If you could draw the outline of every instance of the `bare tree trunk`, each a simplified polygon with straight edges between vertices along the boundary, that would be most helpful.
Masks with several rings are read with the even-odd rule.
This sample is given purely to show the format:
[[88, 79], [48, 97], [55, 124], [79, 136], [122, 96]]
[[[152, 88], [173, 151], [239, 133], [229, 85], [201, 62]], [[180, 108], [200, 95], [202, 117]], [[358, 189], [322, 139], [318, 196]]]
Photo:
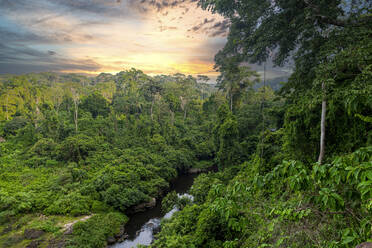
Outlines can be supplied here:
[[151, 105], [150, 112], [151, 119], [153, 122], [153, 108], [154, 104], [154, 100], [153, 98]]
[[71, 91], [73, 95], [74, 109], [74, 114], [75, 130], [77, 134], [78, 131], [78, 111], [79, 99], [79, 95], [77, 91], [76, 90], [72, 88]]
[[324, 156], [325, 150], [325, 137], [326, 127], [325, 129], [326, 121], [326, 107], [327, 101], [326, 103], [325, 89], [325, 85], [323, 81], [322, 86], [322, 90], [324, 95], [323, 98], [322, 103], [321, 122], [321, 127], [320, 146], [320, 150], [318, 160], [319, 163], [322, 164]]
[[75, 111], [74, 110], [74, 114], [75, 130], [77, 134], [78, 131], [78, 106], [77, 101], [74, 101]]

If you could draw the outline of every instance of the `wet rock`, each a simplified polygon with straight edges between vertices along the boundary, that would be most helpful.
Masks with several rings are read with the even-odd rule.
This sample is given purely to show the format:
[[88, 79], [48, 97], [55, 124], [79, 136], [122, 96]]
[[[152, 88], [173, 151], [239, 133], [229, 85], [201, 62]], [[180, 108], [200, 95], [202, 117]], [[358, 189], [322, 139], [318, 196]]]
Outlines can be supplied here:
[[356, 246], [355, 248], [372, 248], [372, 242], [366, 242], [362, 243]]
[[142, 212], [150, 208], [151, 208], [155, 207], [156, 203], [156, 198], [152, 198], [149, 202], [143, 203], [140, 204], [134, 207], [133, 210], [134, 213], [141, 212]]
[[41, 230], [33, 229], [25, 229], [24, 231], [24, 235], [25, 239], [36, 239], [42, 236], [45, 232]]
[[117, 240], [113, 237], [111, 236], [107, 238], [107, 243], [110, 245], [114, 244], [114, 242], [115, 244]]
[[127, 239], [128, 239], [129, 235], [127, 234], [125, 234], [116, 241], [120, 243], [123, 242]]

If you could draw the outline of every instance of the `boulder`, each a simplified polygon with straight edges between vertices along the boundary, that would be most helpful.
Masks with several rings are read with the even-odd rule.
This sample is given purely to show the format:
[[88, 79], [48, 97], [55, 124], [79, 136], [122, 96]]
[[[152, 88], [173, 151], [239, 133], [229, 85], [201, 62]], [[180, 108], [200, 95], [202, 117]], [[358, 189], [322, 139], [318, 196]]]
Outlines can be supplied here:
[[124, 227], [121, 227], [118, 233], [113, 236], [117, 239], [119, 239], [125, 234], [125, 230]]
[[36, 239], [42, 236], [45, 232], [41, 230], [33, 229], [25, 229], [24, 231], [24, 235], [25, 239]]
[[155, 207], [156, 203], [156, 198], [152, 198], [149, 202], [142, 203], [134, 207], [133, 210], [134, 213], [141, 212], [142, 212], [150, 208], [151, 208]]
[[190, 168], [188, 171], [189, 174], [197, 174], [202, 172], [205, 170], [198, 168]]
[[107, 243], [108, 245], [112, 245], [112, 244], [116, 243], [116, 239], [113, 237], [111, 236], [107, 238]]
[[67, 227], [65, 231], [64, 232], [65, 235], [69, 235], [73, 233], [73, 226], [72, 225], [68, 227]]
[[360, 244], [355, 247], [356, 248], [372, 248], [372, 242], [364, 242]]
[[119, 243], [123, 242], [130, 236], [126, 234], [125, 234], [116, 241]]
[[29, 243], [26, 247], [27, 248], [38, 248], [39, 246], [42, 242], [41, 240], [33, 240], [33, 241]]
[[66, 247], [66, 241], [63, 239], [58, 239], [60, 240], [54, 239], [53, 239], [49, 241], [49, 246], [48, 244], [47, 248], [62, 248]]

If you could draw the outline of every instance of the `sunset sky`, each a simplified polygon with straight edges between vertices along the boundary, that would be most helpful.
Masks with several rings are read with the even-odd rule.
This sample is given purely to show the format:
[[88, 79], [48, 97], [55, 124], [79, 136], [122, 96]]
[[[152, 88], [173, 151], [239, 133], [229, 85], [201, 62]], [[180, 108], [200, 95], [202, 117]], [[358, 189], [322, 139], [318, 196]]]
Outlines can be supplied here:
[[[226, 40], [226, 34], [228, 30], [228, 22], [218, 15], [203, 10], [197, 7], [197, 0], [0, 0], [0, 73], [21, 73], [50, 71], [95, 74], [102, 72], [116, 73], [133, 67], [151, 75], [180, 73], [195, 75], [202, 74], [215, 78], [218, 73], [213, 70], [213, 59], [218, 50], [222, 48]], [[268, 72], [273, 77], [279, 75], [281, 70]], [[261, 70], [261, 66], [252, 66], [257, 70]]]

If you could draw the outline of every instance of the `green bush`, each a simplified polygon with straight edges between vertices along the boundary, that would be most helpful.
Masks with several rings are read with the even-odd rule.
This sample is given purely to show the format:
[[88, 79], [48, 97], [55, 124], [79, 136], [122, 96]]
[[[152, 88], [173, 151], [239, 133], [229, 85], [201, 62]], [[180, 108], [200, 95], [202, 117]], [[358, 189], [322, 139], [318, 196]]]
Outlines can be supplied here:
[[79, 193], [77, 192], [72, 192], [72, 193], [60, 197], [48, 207], [45, 211], [46, 213], [51, 214], [64, 214], [62, 215], [70, 214], [74, 216], [84, 215], [85, 214], [89, 214], [91, 209], [92, 201], [89, 196], [83, 196]]
[[106, 214], [97, 214], [88, 219], [89, 220], [79, 222], [74, 225], [72, 237], [68, 240], [68, 247], [75, 248], [98, 248], [105, 247], [107, 238], [119, 232], [120, 227], [124, 226], [128, 219], [125, 215], [115, 212], [111, 212]]
[[90, 152], [96, 150], [98, 147], [97, 141], [93, 138], [89, 136], [81, 134], [79, 134], [74, 136], [70, 136], [63, 141], [58, 147], [58, 151], [60, 159], [67, 161], [79, 162], [80, 160], [84, 159], [88, 156]]

